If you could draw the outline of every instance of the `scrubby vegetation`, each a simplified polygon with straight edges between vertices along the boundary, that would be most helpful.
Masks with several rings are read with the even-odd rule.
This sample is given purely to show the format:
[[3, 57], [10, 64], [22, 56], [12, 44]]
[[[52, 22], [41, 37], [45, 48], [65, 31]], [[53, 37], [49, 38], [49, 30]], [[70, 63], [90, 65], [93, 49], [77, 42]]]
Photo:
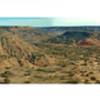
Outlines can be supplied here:
[[[91, 33], [90, 30], [86, 29], [85, 32], [80, 31], [77, 27], [78, 32], [76, 31], [65, 32], [69, 28], [61, 28], [64, 30], [57, 29], [50, 31], [53, 28], [49, 29], [45, 29], [45, 28], [41, 29], [25, 27], [1, 27], [0, 30], [0, 83], [29, 83], [81, 83], [100, 83], [100, 42], [99, 38], [100, 32], [94, 33]], [[61, 32], [61, 34], [57, 34], [57, 32]], [[38, 42], [35, 42], [37, 38]], [[63, 35], [62, 32], [64, 32], [65, 33]], [[91, 30], [94, 32], [93, 29]]]

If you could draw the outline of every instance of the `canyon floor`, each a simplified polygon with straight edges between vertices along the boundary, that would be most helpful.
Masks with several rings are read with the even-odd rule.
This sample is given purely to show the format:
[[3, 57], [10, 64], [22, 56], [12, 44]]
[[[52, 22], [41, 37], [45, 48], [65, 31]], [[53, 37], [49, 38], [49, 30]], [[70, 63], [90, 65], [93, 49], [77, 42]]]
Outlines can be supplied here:
[[[1, 84], [8, 83], [20, 83], [30, 83], [54, 83], [61, 84], [59, 83], [65, 84], [69, 83], [73, 84], [80, 83], [100, 83], [100, 32], [98, 32], [91, 34], [91, 31], [88, 35], [88, 32], [80, 32], [76, 30], [74, 33], [73, 35], [72, 31], [68, 33], [65, 32], [69, 29], [67, 29], [56, 31], [48, 29], [41, 29], [26, 28], [12, 27], [8, 28], [10, 27], [2, 28], [1, 26], [0, 31], [0, 82]], [[79, 34], [83, 34], [80, 37]], [[78, 34], [74, 35], [76, 34], [75, 33], [80, 33]], [[60, 33], [62, 34], [57, 34]]]

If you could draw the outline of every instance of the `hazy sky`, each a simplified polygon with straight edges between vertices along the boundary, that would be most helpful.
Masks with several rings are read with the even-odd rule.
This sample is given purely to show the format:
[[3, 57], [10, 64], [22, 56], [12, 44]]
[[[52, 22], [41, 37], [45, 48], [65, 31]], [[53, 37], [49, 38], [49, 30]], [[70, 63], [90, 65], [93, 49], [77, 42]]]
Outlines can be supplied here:
[[39, 26], [37, 27], [48, 26], [73, 26], [88, 25], [100, 25], [100, 23], [94, 20], [80, 19], [76, 19], [75, 21], [75, 19], [61, 18], [23, 18], [25, 17], [21, 18], [9, 18], [11, 17], [7, 18], [8, 17], [4, 18], [0, 18], [0, 26], [13, 26], [11, 25], [15, 26], [13, 25], [24, 26], [37, 26], [35, 27]]

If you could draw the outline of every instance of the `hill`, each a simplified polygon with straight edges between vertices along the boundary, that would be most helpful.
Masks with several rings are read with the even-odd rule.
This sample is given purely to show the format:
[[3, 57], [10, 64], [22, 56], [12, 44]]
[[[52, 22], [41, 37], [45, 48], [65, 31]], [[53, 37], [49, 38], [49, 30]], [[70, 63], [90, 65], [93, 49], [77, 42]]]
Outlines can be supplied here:
[[[16, 34], [17, 35], [12, 34], [7, 32], [8, 33], [1, 33], [0, 36], [0, 61], [4, 62], [3, 61], [3, 59], [6, 60], [12, 59], [12, 58], [16, 59], [17, 62], [21, 60], [22, 59], [29, 61], [29, 64], [30, 62], [31, 64], [30, 59], [32, 59], [33, 51], [34, 53], [37, 49], [37, 47], [33, 46], [32, 46], [28, 43], [26, 42]], [[8, 64], [6, 67], [8, 66], [12, 66]], [[1, 64], [0, 66], [2, 67]], [[12, 61], [13, 63], [13, 60]]]
[[90, 37], [91, 35], [91, 34], [87, 32], [83, 32], [79, 31], [81, 32], [77, 31], [68, 31], [56, 37], [52, 38], [48, 40], [49, 42], [62, 43], [66, 43], [70, 41], [74, 41], [73, 40], [77, 42], [81, 40], [83, 40]]

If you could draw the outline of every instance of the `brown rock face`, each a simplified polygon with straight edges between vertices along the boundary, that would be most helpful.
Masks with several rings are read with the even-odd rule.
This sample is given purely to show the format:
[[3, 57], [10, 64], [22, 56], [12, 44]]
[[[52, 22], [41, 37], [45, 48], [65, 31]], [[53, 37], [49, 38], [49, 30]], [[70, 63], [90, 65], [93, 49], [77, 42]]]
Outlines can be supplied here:
[[95, 45], [96, 46], [100, 46], [100, 41], [96, 39], [92, 39], [88, 38], [90, 39], [83, 40], [79, 42], [79, 45], [82, 46], [86, 46], [86, 47]]

